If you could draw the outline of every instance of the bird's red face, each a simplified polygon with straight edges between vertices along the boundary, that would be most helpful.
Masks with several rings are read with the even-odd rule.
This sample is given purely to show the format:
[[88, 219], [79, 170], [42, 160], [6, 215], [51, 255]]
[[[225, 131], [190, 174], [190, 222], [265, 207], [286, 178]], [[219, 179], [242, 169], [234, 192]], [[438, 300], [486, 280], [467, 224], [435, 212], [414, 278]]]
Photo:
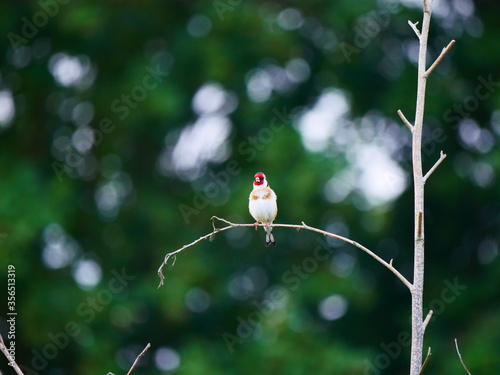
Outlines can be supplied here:
[[267, 186], [266, 180], [266, 176], [261, 172], [255, 173], [253, 185], [256, 186]]

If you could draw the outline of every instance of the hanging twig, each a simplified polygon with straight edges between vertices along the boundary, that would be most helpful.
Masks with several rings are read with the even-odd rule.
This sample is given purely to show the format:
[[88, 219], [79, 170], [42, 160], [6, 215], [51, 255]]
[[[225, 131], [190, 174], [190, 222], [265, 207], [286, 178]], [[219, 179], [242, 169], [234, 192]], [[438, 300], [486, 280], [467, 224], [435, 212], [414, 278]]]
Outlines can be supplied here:
[[[314, 227], [308, 226], [303, 221], [301, 225], [283, 224], [273, 224], [272, 227], [293, 228], [298, 230], [303, 229], [319, 233], [348, 243], [360, 249], [371, 256], [395, 274], [408, 288], [412, 292], [412, 284], [396, 269], [392, 265], [392, 261], [389, 263], [384, 260], [367, 248], [357, 242], [345, 237], [335, 234]], [[218, 233], [230, 229], [242, 227], [254, 227], [254, 224], [243, 224], [233, 223], [225, 219], [214, 216], [211, 219], [213, 223], [215, 219], [229, 225], [221, 228], [216, 228], [214, 224], [213, 225], [214, 230], [210, 233], [201, 237], [197, 240], [190, 243], [177, 250], [167, 254], [164, 259], [158, 270], [158, 274], [160, 278], [160, 282], [159, 287], [163, 285], [165, 278], [163, 274], [163, 267], [167, 265], [169, 258], [176, 255], [186, 249], [208, 238], [212, 239]], [[263, 226], [263, 224], [259, 224], [256, 226]]]
[[457, 339], [455, 337], [455, 344], [457, 353], [461, 363], [463, 367], [468, 374], [469, 375], [471, 375], [470, 371], [469, 371], [464, 362], [462, 358], [461, 354], [459, 350]]

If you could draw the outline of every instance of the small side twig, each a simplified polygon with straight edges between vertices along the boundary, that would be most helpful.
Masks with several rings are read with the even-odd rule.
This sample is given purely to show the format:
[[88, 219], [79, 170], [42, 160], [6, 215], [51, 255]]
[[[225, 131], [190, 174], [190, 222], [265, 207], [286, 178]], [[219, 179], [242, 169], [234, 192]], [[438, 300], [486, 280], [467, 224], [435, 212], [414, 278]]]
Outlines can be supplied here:
[[127, 374], [128, 375], [130, 375], [138, 362], [140, 359], [146, 352], [149, 349], [151, 345], [152, 344], [148, 343], [141, 353], [138, 355], [131, 367]]
[[425, 368], [432, 354], [431, 351], [431, 347], [429, 347], [428, 350], [428, 352], [423, 364], [419, 373], [419, 375], [422, 375]]
[[415, 33], [420, 40], [421, 35], [420, 31], [417, 28], [417, 24], [419, 23], [418, 21], [414, 23], [413, 23], [409, 20], [408, 19], [408, 23]]
[[427, 180], [447, 156], [447, 155], [443, 153], [443, 151], [440, 152], [440, 157], [433, 166], [425, 175], [423, 178], [424, 184], [425, 184]]
[[455, 344], [457, 353], [461, 363], [463, 367], [467, 373], [469, 375], [471, 375], [470, 371], [469, 371], [464, 362], [462, 358], [461, 354], [459, 350], [457, 339], [455, 337]]
[[397, 113], [405, 125], [408, 127], [411, 132], [413, 132], [413, 126], [408, 120], [400, 109], [398, 109]]
[[[302, 222], [301, 225], [285, 224], [272, 224], [272, 227], [294, 228], [298, 230], [303, 229], [319, 233], [325, 236], [335, 238], [348, 243], [360, 249], [375, 259], [387, 268], [401, 280], [408, 288], [412, 293], [412, 285], [397, 269], [393, 267], [392, 262], [388, 263], [366, 247], [348, 238], [313, 227], [309, 226]], [[164, 259], [158, 270], [158, 274], [160, 278], [160, 283], [158, 287], [162, 286], [164, 282], [163, 267], [167, 265], [169, 258], [176, 255], [186, 249], [208, 238], [212, 239], [216, 234], [232, 228], [247, 227], [254, 227], [256, 224], [241, 224], [233, 223], [225, 219], [214, 216], [211, 219], [212, 221], [217, 220], [228, 225], [226, 227], [218, 228], [213, 225], [214, 230], [210, 233], [188, 244], [177, 250], [167, 254]], [[257, 226], [265, 226], [262, 224], [257, 224]]]
[[426, 328], [429, 322], [432, 317], [433, 313], [433, 310], [430, 310], [427, 315], [424, 321], [423, 322], [423, 330], [425, 331]]
[[13, 367], [15, 371], [18, 375], [24, 375], [24, 374], [15, 361], [10, 354], [4, 342], [2, 335], [0, 333], [0, 349], [7, 359], [9, 361], [9, 365]]
[[444, 48], [443, 49], [438, 57], [434, 62], [427, 70], [424, 75], [425, 78], [427, 78], [442, 60], [444, 57], [449, 51], [455, 43], [455, 40], [451, 40], [449, 44]]

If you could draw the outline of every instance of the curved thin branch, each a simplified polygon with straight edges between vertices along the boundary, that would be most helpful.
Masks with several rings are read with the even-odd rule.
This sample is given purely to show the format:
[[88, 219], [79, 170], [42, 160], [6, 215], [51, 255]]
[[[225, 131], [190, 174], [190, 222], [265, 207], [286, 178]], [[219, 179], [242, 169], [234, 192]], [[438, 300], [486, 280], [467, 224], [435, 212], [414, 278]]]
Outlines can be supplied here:
[[3, 353], [9, 362], [9, 366], [12, 366], [15, 371], [18, 375], [24, 375], [22, 371], [17, 364], [10, 354], [4, 342], [2, 335], [0, 333], [0, 349]]
[[[412, 292], [412, 285], [397, 269], [392, 266], [392, 261], [389, 263], [384, 260], [367, 248], [357, 242], [345, 237], [335, 234], [314, 227], [308, 226], [303, 221], [300, 225], [288, 224], [273, 224], [272, 227], [294, 228], [294, 229], [299, 230], [303, 229], [319, 233], [345, 242], [357, 247], [375, 259], [387, 268], [399, 278], [408, 288]], [[162, 286], [164, 282], [163, 267], [167, 265], [169, 259], [176, 256], [177, 254], [190, 247], [208, 238], [212, 240], [217, 233], [233, 228], [244, 227], [254, 227], [255, 224], [243, 224], [233, 223], [225, 219], [214, 216], [211, 218], [214, 230], [210, 233], [188, 244], [177, 250], [166, 255], [163, 262], [158, 269], [158, 274], [160, 278], [160, 283], [158, 287]], [[215, 228], [214, 219], [227, 224], [227, 226], [222, 228]], [[257, 224], [259, 226], [263, 226], [263, 224]]]
[[462, 358], [461, 354], [459, 350], [457, 339], [455, 337], [455, 344], [457, 353], [461, 363], [463, 367], [468, 374], [469, 375], [471, 375], [470, 371], [469, 371], [464, 362]]

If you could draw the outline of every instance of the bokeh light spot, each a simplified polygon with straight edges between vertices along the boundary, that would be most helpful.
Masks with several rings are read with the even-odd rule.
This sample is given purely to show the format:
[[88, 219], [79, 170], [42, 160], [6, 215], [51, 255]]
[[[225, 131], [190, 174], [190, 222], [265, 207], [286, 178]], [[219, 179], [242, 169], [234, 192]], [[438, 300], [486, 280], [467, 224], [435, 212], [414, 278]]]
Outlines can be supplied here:
[[337, 295], [331, 295], [320, 302], [319, 307], [319, 312], [323, 319], [332, 321], [339, 319], [344, 316], [347, 311], [348, 305], [347, 300], [343, 296]]

